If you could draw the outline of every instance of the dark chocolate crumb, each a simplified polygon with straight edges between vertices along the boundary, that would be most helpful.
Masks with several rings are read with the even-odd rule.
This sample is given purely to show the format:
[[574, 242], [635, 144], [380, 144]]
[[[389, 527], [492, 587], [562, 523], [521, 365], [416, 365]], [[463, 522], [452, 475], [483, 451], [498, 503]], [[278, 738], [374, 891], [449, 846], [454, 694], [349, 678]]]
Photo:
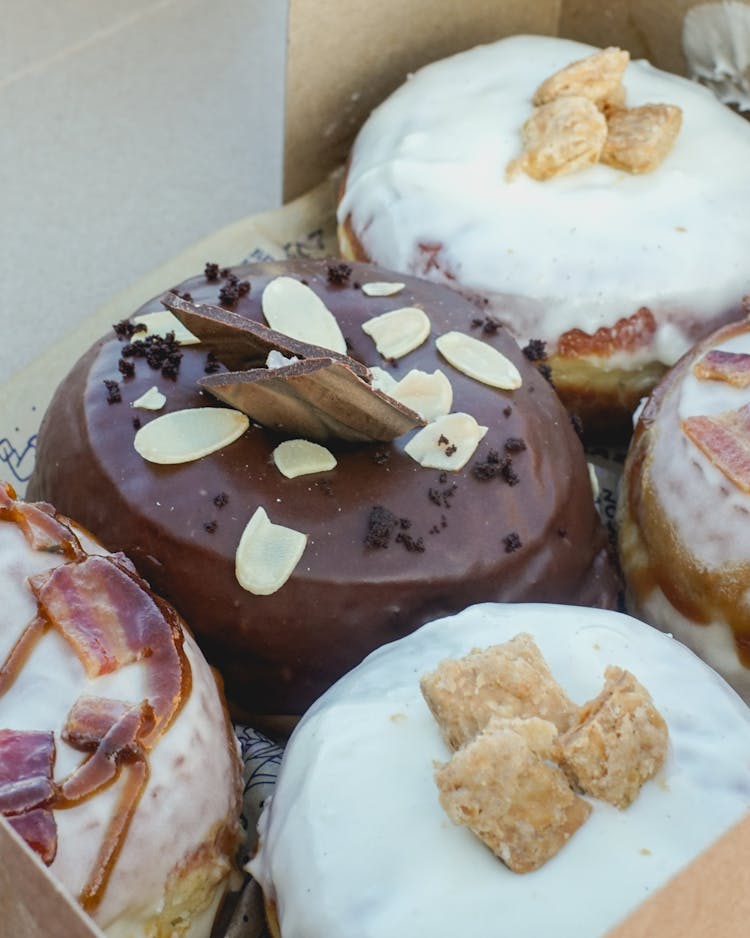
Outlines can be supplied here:
[[218, 508], [222, 508], [228, 503], [229, 499], [228, 494], [222, 491], [215, 496], [213, 500], [214, 505]]
[[428, 499], [435, 505], [448, 509], [451, 507], [451, 501], [457, 489], [457, 483], [453, 482], [445, 488], [441, 489], [430, 487], [428, 490]]
[[315, 483], [319, 489], [324, 493], [322, 494], [329, 496], [333, 494], [333, 488], [331, 483], [327, 480], [323, 479], [324, 480], [319, 480]]
[[239, 289], [239, 285], [235, 276], [231, 275], [222, 286], [219, 292], [219, 300], [221, 305], [225, 307], [230, 307], [235, 305], [240, 296]]
[[181, 294], [177, 294], [184, 300], [188, 302], [193, 302], [193, 298], [191, 293], [187, 291], [186, 291]]
[[410, 535], [400, 531], [396, 536], [395, 541], [402, 544], [407, 551], [421, 553], [425, 551], [424, 539], [421, 537], [414, 539]]
[[237, 278], [232, 273], [230, 267], [225, 267], [220, 270], [220, 278], [233, 278], [236, 282]]
[[450, 441], [448, 439], [445, 435], [441, 434], [439, 437], [437, 442], [439, 446], [442, 445], [448, 445]]
[[351, 266], [343, 262], [329, 263], [327, 270], [327, 278], [329, 284], [337, 286], [343, 286], [347, 284], [350, 278], [352, 271]]
[[557, 533], [560, 538], [566, 538], [567, 536], [567, 531], [565, 528], [561, 527], [557, 529]]
[[579, 438], [583, 438], [584, 432], [583, 423], [580, 417], [577, 413], [570, 413], [570, 419], [571, 423], [575, 431]]
[[113, 324], [113, 329], [117, 338], [121, 340], [129, 340], [135, 333], [148, 331], [145, 323], [136, 324], [127, 319], [123, 319], [117, 323]]
[[455, 444], [451, 444], [446, 447], [445, 454], [446, 456], [451, 457], [454, 455], [457, 450], [457, 446]]
[[496, 334], [502, 326], [502, 323], [498, 320], [488, 315], [484, 317], [471, 319], [471, 327], [475, 329], [481, 329], [482, 334], [490, 336]]
[[507, 453], [518, 453], [526, 450], [526, 446], [525, 442], [522, 438], [510, 437], [505, 441], [504, 448]]
[[172, 331], [164, 337], [157, 335], [150, 335], [142, 340], [137, 340], [122, 347], [122, 354], [123, 358], [145, 358], [149, 366], [155, 370], [161, 370], [163, 377], [176, 378], [183, 355]]
[[139, 416], [134, 416], [132, 419], [132, 425], [133, 427], [136, 431], [140, 429], [142, 424], [141, 425], [141, 420]]
[[511, 458], [507, 458], [507, 462], [504, 462], [502, 466], [501, 473], [503, 479], [510, 487], [514, 486], [520, 482], [520, 479], [513, 467]]
[[251, 284], [249, 280], [242, 280], [237, 285], [238, 295], [241, 297], [246, 295], [250, 292]]
[[207, 262], [204, 269], [204, 273], [206, 280], [210, 282], [217, 281], [219, 277], [219, 266], [217, 263]]
[[522, 351], [529, 361], [536, 362], [545, 360], [547, 357], [546, 344], [543, 340], [533, 339], [522, 349]]
[[374, 462], [378, 465], [384, 465], [388, 463], [390, 458], [389, 452], [384, 450], [376, 450], [373, 454], [372, 458]]
[[441, 530], [440, 526], [436, 525], [435, 525], [427, 532], [431, 535], [439, 534]]
[[431, 502], [436, 505], [441, 506], [442, 504], [442, 499], [440, 491], [436, 488], [430, 487], [428, 490], [428, 497]]
[[374, 506], [370, 511], [367, 524], [367, 531], [364, 541], [366, 548], [387, 548], [392, 534], [399, 524], [398, 518], [391, 512], [382, 506]]
[[107, 403], [111, 405], [115, 403], [121, 402], [122, 399], [119, 385], [117, 381], [111, 380], [103, 380], [107, 391]]
[[439, 475], [438, 480], [440, 484], [446, 484], [448, 480], [448, 478], [447, 471], [443, 470], [444, 471], [441, 471]]
[[448, 523], [445, 515], [441, 515], [441, 518], [440, 523], [442, 529], [446, 528]]
[[500, 474], [505, 464], [511, 461], [507, 455], [501, 460], [500, 455], [496, 449], [490, 449], [484, 459], [474, 463], [471, 470], [474, 477], [481, 481], [487, 481], [496, 477]]
[[407, 530], [412, 526], [412, 521], [408, 518], [400, 518], [399, 521], [400, 528], [403, 530]]
[[204, 368], [204, 373], [211, 374], [218, 372], [221, 368], [221, 363], [218, 361], [214, 352], [207, 352]]
[[118, 361], [118, 369], [125, 379], [132, 378], [135, 373], [135, 366], [134, 362], [121, 358]]
[[217, 530], [218, 525], [216, 520], [212, 520], [204, 523], [204, 529], [207, 533], [212, 534]]
[[503, 542], [506, 554], [514, 552], [522, 547], [522, 543], [518, 533], [514, 531], [503, 538]]
[[361, 287], [360, 283], [356, 282], [356, 281], [352, 283], [352, 288], [356, 290], [360, 290], [362, 288]]
[[507, 418], [511, 417], [512, 411], [512, 407], [508, 404], [503, 410], [503, 415]]

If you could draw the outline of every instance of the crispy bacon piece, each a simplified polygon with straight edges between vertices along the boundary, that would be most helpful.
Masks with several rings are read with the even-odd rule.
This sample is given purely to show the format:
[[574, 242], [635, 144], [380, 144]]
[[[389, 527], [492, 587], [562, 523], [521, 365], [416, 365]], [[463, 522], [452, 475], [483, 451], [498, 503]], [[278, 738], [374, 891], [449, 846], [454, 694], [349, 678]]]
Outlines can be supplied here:
[[67, 563], [28, 580], [39, 603], [40, 611], [74, 648], [90, 677], [106, 674], [135, 661], [146, 659], [148, 699], [156, 717], [154, 726], [143, 742], [149, 748], [175, 715], [188, 691], [190, 675], [183, 649], [182, 631], [171, 608], [159, 603], [140, 579], [114, 557], [93, 555], [77, 563]]
[[0, 810], [17, 832], [41, 857], [49, 865], [55, 857], [57, 846], [57, 831], [55, 819], [49, 807], [55, 797], [56, 791], [52, 778], [55, 756], [55, 744], [52, 732], [34, 731], [18, 731], [6, 729], [0, 731]]
[[39, 856], [46, 865], [50, 865], [54, 860], [57, 849], [57, 828], [53, 812], [45, 808], [38, 808], [23, 814], [6, 818], [8, 822], [16, 831]]
[[83, 556], [83, 551], [76, 536], [70, 528], [57, 518], [53, 507], [46, 503], [28, 503], [17, 500], [13, 487], [6, 483], [0, 483], [0, 520], [15, 522], [19, 526], [30, 546], [35, 550], [61, 554], [70, 559], [77, 559]]
[[91, 751], [92, 755], [73, 772], [61, 785], [62, 800], [61, 807], [76, 803], [110, 784], [119, 775], [122, 764], [145, 759], [143, 740], [154, 728], [155, 718], [151, 706], [145, 701], [133, 706], [123, 702], [102, 698], [82, 697], [74, 704], [62, 733], [63, 738], [73, 746], [84, 751]]
[[55, 744], [52, 732], [34, 731], [18, 731], [3, 728], [0, 732], [0, 810], [5, 814], [20, 814], [50, 802], [54, 794], [52, 775], [55, 758]]
[[693, 367], [693, 372], [699, 380], [713, 380], [725, 382], [735, 387], [742, 388], [750, 386], [750, 354], [729, 352], [716, 349], [712, 349], [703, 356]]
[[729, 411], [713, 416], [697, 416], [687, 418], [681, 422], [681, 428], [688, 437], [726, 477], [744, 492], [750, 493], [750, 403], [736, 410]]

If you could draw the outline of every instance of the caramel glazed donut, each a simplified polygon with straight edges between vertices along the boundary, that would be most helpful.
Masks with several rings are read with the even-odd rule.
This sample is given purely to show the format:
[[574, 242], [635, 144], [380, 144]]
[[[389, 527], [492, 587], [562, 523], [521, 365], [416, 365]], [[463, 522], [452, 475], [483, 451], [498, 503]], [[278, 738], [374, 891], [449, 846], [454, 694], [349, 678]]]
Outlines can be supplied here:
[[620, 555], [628, 587], [628, 607], [648, 622], [674, 634], [720, 672], [750, 702], [750, 609], [747, 602], [750, 583], [750, 543], [747, 526], [750, 509], [750, 423], [750, 323], [746, 320], [719, 329], [680, 360], [651, 395], [638, 420], [626, 463], [618, 510]]
[[[523, 346], [530, 338], [546, 341], [554, 383], [565, 403], [582, 417], [587, 432], [630, 431], [629, 415], [662, 375], [698, 339], [739, 315], [740, 298], [750, 290], [750, 192], [746, 177], [750, 156], [750, 125], [698, 85], [639, 61], [628, 64], [617, 91], [628, 109], [661, 102], [682, 109], [681, 127], [662, 163], [646, 173], [600, 162], [540, 181], [524, 172], [506, 172], [523, 153], [522, 127], [532, 115], [534, 94], [547, 77], [598, 50], [580, 43], [548, 37], [518, 36], [474, 49], [421, 69], [370, 115], [354, 143], [338, 209], [341, 254], [450, 284], [483, 305], [485, 312], [503, 322]], [[588, 73], [570, 93], [595, 97], [601, 75]], [[606, 130], [604, 117], [594, 112], [594, 119]]]
[[[555, 393], [506, 332], [477, 317], [476, 308], [445, 287], [360, 264], [300, 260], [257, 264], [219, 272], [215, 264], [177, 289], [198, 304], [226, 304], [212, 316], [268, 334], [289, 358], [294, 349], [312, 359], [289, 367], [308, 371], [337, 353], [291, 340], [260, 325], [271, 293], [290, 311], [320, 296], [337, 321], [346, 371], [366, 376], [351, 386], [373, 397], [367, 362], [385, 385], [415, 370], [444, 373], [437, 378], [443, 410], [470, 415], [458, 421], [488, 429], [462, 469], [454, 468], [452, 429], [435, 441], [441, 468], [426, 468], [404, 450], [413, 432], [385, 442], [360, 433], [359, 444], [323, 439], [338, 464], [312, 474], [287, 479], [271, 457], [285, 436], [253, 424], [239, 439], [209, 456], [179, 465], [155, 465], [136, 453], [134, 421], [145, 428], [158, 415], [217, 404], [197, 383], [226, 380], [217, 356], [238, 369], [267, 361], [235, 338], [213, 335], [213, 344], [170, 346], [165, 366], [134, 355], [134, 345], [112, 333], [88, 351], [58, 388], [40, 429], [35, 472], [28, 488], [32, 497], [54, 500], [115, 549], [127, 551], [141, 574], [189, 620], [209, 660], [222, 671], [229, 700], [245, 715], [299, 715], [335, 680], [376, 647], [408, 633], [426, 621], [479, 600], [557, 601], [610, 607], [616, 602], [617, 585], [603, 529], [593, 507], [591, 487], [582, 447]], [[271, 522], [307, 538], [302, 555], [283, 584], [263, 595], [239, 585], [236, 558], [244, 530], [260, 506]], [[520, 388], [503, 390], [466, 376], [437, 352], [436, 338], [454, 330], [516, 371]], [[427, 326], [410, 352], [388, 350], [384, 359], [362, 325], [381, 314], [403, 308]], [[167, 400], [158, 413], [131, 406], [154, 384]], [[333, 403], [349, 422], [349, 387]], [[252, 380], [273, 378], [278, 368], [249, 371]], [[138, 312], [161, 310], [158, 297]], [[285, 415], [273, 414], [270, 424], [286, 426]], [[173, 308], [196, 309], [184, 300], [172, 300]]]
[[0, 626], [0, 812], [110, 938], [209, 938], [218, 906], [236, 872], [235, 855], [238, 846], [241, 771], [236, 742], [215, 677], [174, 610], [152, 594], [124, 556], [107, 554], [87, 533], [53, 511], [50, 505], [18, 502], [10, 485], [0, 484], [0, 588], [4, 610]]

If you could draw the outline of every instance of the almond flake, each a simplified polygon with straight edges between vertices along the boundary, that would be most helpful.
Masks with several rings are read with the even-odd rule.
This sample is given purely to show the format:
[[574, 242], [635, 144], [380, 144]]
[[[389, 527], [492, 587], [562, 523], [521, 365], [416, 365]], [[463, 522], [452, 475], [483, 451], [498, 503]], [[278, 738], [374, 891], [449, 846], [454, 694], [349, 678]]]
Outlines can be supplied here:
[[522, 386], [522, 377], [515, 365], [499, 351], [487, 343], [461, 332], [454, 331], [442, 335], [436, 341], [436, 346], [445, 359], [455, 368], [470, 377], [492, 387], [507, 390], [513, 390]]
[[159, 464], [175, 464], [193, 461], [225, 447], [236, 440], [248, 429], [249, 421], [246, 415], [232, 409], [206, 407], [171, 412], [155, 419], [139, 429], [134, 438], [134, 448], [147, 461]]
[[533, 104], [537, 106], [543, 105], [563, 96], [584, 96], [600, 107], [624, 103], [624, 90], [621, 84], [622, 78], [630, 58], [629, 53], [616, 47], [609, 47], [571, 64], [549, 77], [539, 86], [534, 95]]
[[158, 390], [157, 386], [153, 386], [137, 399], [131, 403], [132, 407], [155, 411], [162, 409], [166, 402], [166, 396]]
[[478, 425], [473, 416], [463, 413], [453, 413], [439, 418], [415, 434], [405, 447], [405, 452], [423, 467], [454, 471], [460, 470], [472, 456], [488, 428]]
[[263, 508], [259, 506], [245, 528], [236, 552], [235, 563], [236, 578], [242, 588], [255, 595], [270, 595], [283, 586], [295, 569], [306, 547], [307, 535], [290, 528], [272, 523]]
[[272, 456], [275, 465], [284, 476], [291, 479], [303, 475], [332, 470], [337, 464], [336, 459], [328, 449], [320, 445], [304, 439], [286, 440], [274, 449]]
[[427, 338], [430, 332], [430, 323], [425, 311], [416, 307], [404, 307], [380, 315], [367, 320], [362, 326], [363, 331], [373, 339], [380, 354], [387, 359], [394, 359], [402, 357], [420, 346]]
[[295, 339], [335, 351], [341, 354], [346, 354], [346, 344], [337, 321], [320, 297], [309, 287], [294, 278], [281, 276], [276, 278], [268, 283], [263, 292], [262, 303], [263, 314], [271, 328]]
[[180, 345], [191, 345], [200, 343], [200, 339], [186, 328], [176, 316], [167, 310], [163, 310], [138, 316], [132, 320], [136, 324], [146, 326], [146, 332], [140, 331], [134, 334], [134, 339], [143, 339], [150, 335], [157, 335], [163, 338], [170, 332], [174, 333], [175, 341]]
[[659, 165], [670, 151], [681, 128], [682, 112], [678, 106], [660, 104], [649, 104], [629, 109], [615, 108], [607, 113], [607, 137], [600, 157], [602, 162], [634, 174], [651, 172]]
[[371, 282], [362, 285], [361, 289], [364, 294], [371, 297], [386, 297], [396, 295], [404, 289], [405, 284], [397, 282]]
[[537, 108], [523, 126], [524, 151], [520, 157], [510, 163], [507, 169], [508, 179], [521, 170], [537, 181], [543, 181], [582, 170], [593, 165], [598, 161], [607, 137], [607, 120], [591, 100], [583, 96], [559, 97]]
[[386, 393], [419, 414], [428, 422], [449, 414], [452, 405], [453, 391], [450, 382], [443, 372], [437, 369], [431, 374], [413, 368], [397, 383], [390, 390], [384, 389]]
[[370, 367], [372, 379], [371, 383], [373, 388], [379, 390], [388, 395], [393, 396], [391, 392], [397, 386], [398, 382], [389, 372], [377, 366]]

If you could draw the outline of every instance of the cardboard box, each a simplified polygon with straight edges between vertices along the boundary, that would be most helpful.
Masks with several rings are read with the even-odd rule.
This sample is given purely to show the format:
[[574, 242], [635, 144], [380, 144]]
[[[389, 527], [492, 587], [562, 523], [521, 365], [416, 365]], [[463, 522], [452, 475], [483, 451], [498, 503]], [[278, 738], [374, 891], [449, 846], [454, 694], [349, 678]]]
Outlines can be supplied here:
[[[14, 418], [16, 439], [3, 438], [4, 426], [0, 425], [0, 460], [21, 485], [33, 454], [33, 434], [53, 387], [90, 342], [152, 295], [199, 270], [208, 256], [229, 264], [247, 256], [282, 256], [286, 253], [323, 253], [333, 245], [334, 183], [324, 181], [343, 163], [356, 130], [372, 108], [419, 66], [459, 50], [519, 32], [557, 34], [599, 45], [619, 45], [663, 68], [682, 73], [687, 70], [682, 48], [682, 26], [686, 11], [697, 5], [689, 0], [611, 0], [602, 4], [585, 0], [467, 0], [462, 4], [445, 0], [290, 0], [286, 102], [285, 195], [290, 200], [317, 185], [315, 193], [280, 211], [238, 223], [195, 246], [110, 303], [79, 330], [4, 388], [0, 419]], [[749, 816], [609, 933], [609, 938], [708, 938], [745, 938], [750, 920], [750, 820]], [[42, 864], [0, 817], [0, 936], [102, 938], [102, 934], [58, 887]], [[258, 920], [248, 923], [248, 936], [260, 933]]]

